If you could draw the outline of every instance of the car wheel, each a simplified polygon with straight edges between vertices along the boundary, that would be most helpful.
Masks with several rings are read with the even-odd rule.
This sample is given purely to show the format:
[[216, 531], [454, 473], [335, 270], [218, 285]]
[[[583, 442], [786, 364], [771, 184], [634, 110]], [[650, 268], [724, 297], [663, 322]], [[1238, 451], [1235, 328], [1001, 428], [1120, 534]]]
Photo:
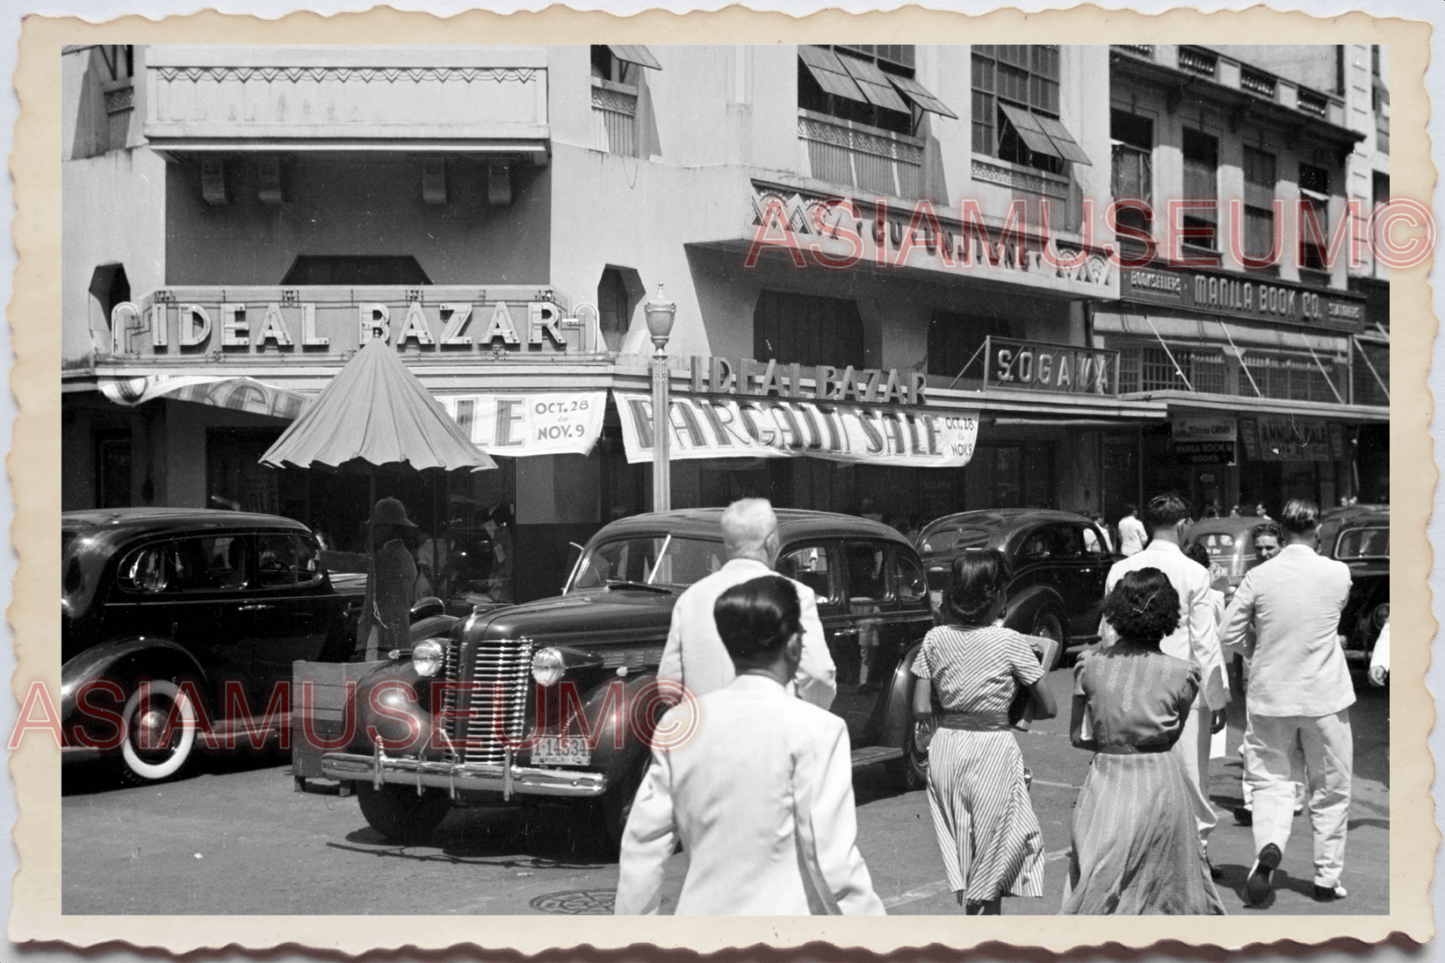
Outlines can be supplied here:
[[[1032, 624], [1027, 634], [1048, 638], [1058, 643], [1059, 658], [1061, 661], [1069, 639], [1065, 630], [1063, 617], [1053, 605], [1045, 605], [1035, 614]], [[1049, 672], [1058, 665], [1057, 661], [1055, 665], [1046, 667]]]
[[384, 784], [378, 789], [371, 781], [359, 781], [354, 784], [362, 813], [371, 827], [390, 840], [411, 844], [424, 842], [442, 821], [451, 809], [450, 801], [445, 794], [429, 789], [418, 795], [415, 787], [397, 784]]
[[904, 791], [915, 791], [926, 787], [928, 770], [928, 747], [936, 727], [931, 723], [912, 720], [908, 726], [906, 743], [903, 756], [886, 764], [889, 774]]
[[149, 680], [135, 686], [122, 711], [124, 737], [121, 743], [121, 777], [124, 782], [134, 785], [173, 777], [182, 770], [192, 756], [197, 732], [197, 711], [191, 701], [174, 682], [167, 680]]
[[614, 859], [620, 855], [621, 842], [634, 800], [644, 778], [651, 757], [645, 754], [639, 762], [604, 793], [599, 802], [605, 834], [599, 841], [605, 858]]

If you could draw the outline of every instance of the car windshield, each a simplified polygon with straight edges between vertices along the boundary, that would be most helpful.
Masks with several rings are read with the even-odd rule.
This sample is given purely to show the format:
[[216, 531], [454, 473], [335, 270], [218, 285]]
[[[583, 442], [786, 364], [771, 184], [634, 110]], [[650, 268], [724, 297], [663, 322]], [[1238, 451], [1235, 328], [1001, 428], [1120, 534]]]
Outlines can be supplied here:
[[988, 531], [976, 528], [958, 528], [948, 527], [926, 533], [920, 542], [920, 552], [931, 553], [987, 547], [990, 536]]
[[1342, 533], [1336, 544], [1335, 557], [1340, 560], [1377, 559], [1389, 557], [1389, 528], [1366, 528], [1349, 530]]
[[667, 586], [686, 587], [720, 569], [725, 561], [721, 543], [700, 539], [671, 536], [635, 536], [607, 541], [594, 547], [583, 559], [568, 591], [598, 588], [622, 582]]

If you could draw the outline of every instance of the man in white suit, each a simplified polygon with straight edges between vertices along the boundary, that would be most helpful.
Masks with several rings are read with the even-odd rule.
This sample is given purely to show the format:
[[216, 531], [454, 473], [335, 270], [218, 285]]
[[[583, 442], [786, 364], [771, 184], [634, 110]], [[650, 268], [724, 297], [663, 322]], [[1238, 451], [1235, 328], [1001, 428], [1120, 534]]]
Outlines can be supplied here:
[[[1246, 883], [1246, 897], [1251, 905], [1263, 904], [1273, 892], [1272, 873], [1279, 865], [1292, 828], [1294, 797], [1293, 776], [1298, 772], [1301, 750], [1308, 775], [1308, 803], [1314, 836], [1314, 899], [1325, 903], [1346, 897], [1346, 889], [1340, 885], [1352, 784], [1353, 741], [1348, 708], [1355, 700], [1353, 685], [1336, 633], [1353, 581], [1347, 564], [1317, 555], [1318, 507], [1309, 500], [1291, 499], [1280, 516], [1286, 544], [1280, 554], [1248, 571], [1226, 611], [1224, 645], [1252, 659], [1246, 703], [1247, 723], [1244, 740], [1246, 777], [1253, 787], [1253, 835], [1257, 856]], [[1252, 645], [1247, 629], [1255, 628]]]
[[701, 696], [690, 726], [688, 702], [669, 711], [660, 722], [659, 732], [693, 732], [675, 745], [654, 745], [652, 763], [635, 799], [623, 836], [615, 910], [618, 915], [659, 913], [664, 864], [680, 838], [688, 854], [688, 868], [676, 908], [677, 915], [881, 915], [885, 912], [857, 846], [850, 745], [844, 720], [787, 693], [786, 686], [796, 676], [803, 649], [799, 599], [793, 583], [778, 575], [765, 575], [723, 591], [715, 606], [718, 630], [739, 674], [729, 685]]
[[[729, 685], [737, 673], [717, 631], [713, 610], [717, 599], [730, 587], [773, 572], [780, 548], [776, 516], [767, 498], [746, 498], [730, 504], [720, 519], [727, 561], [720, 570], [691, 585], [679, 598], [673, 610], [669, 633], [658, 671], [659, 678], [677, 680], [698, 697]], [[831, 705], [836, 692], [836, 670], [824, 635], [812, 588], [790, 579], [798, 594], [803, 632], [801, 658], [793, 684], [798, 697], [825, 710]]]

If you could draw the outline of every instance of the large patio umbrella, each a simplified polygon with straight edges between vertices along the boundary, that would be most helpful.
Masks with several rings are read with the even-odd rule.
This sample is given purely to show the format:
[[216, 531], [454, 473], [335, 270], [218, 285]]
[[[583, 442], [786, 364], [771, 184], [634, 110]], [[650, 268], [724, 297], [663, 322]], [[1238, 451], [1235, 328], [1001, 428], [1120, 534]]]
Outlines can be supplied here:
[[317, 397], [306, 412], [291, 425], [261, 458], [261, 463], [276, 468], [310, 468], [373, 475], [378, 471], [405, 470], [477, 470], [497, 468], [495, 461], [475, 445], [383, 340], [372, 340], [362, 347]]

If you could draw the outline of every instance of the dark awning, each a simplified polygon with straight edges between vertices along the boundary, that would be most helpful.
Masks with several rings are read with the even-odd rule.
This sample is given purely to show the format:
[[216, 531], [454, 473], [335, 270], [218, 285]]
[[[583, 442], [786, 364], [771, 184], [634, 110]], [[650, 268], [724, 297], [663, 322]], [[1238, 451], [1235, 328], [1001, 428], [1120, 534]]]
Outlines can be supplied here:
[[909, 107], [890, 83], [888, 77], [874, 63], [843, 54], [836, 57], [861, 90], [867, 103], [903, 113], [909, 113]]
[[800, 60], [826, 93], [862, 103], [870, 103], [846, 70], [835, 53], [826, 48], [809, 45], [800, 45], [798, 49]]
[[958, 115], [951, 110], [914, 79], [888, 74], [887, 78], [898, 90], [904, 98], [911, 101], [922, 110], [957, 119]]
[[1031, 151], [1092, 166], [1087, 156], [1060, 122], [1053, 118], [1040, 115], [1000, 102], [999, 108]]
[[607, 44], [608, 48], [616, 59], [651, 69], [662, 69], [661, 65], [644, 45], [631, 45]]

